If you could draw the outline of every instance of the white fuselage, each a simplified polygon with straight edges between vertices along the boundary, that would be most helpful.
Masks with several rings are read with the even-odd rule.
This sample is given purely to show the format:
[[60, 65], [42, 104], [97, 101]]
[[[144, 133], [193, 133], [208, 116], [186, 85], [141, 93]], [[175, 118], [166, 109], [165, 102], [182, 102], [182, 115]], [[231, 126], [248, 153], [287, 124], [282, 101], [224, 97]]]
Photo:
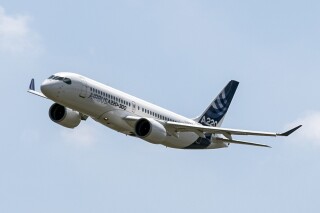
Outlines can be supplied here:
[[[172, 121], [197, 125], [200, 125], [191, 119], [187, 118], [128, 94], [80, 75], [72, 73], [58, 73], [55, 75], [70, 78], [71, 80], [72, 84], [67, 84], [63, 82], [52, 79], [46, 79], [41, 86], [41, 90], [48, 98], [57, 103], [91, 117], [98, 122], [112, 129], [128, 135], [134, 135], [134, 123], [124, 119], [129, 116], [132, 116], [144, 118], [151, 118], [160, 122]], [[192, 132], [181, 132], [178, 136], [174, 136], [167, 134], [166, 139], [160, 143], [166, 147], [178, 148], [185, 148], [196, 142], [199, 137], [200, 136]], [[227, 145], [223, 143], [211, 143], [211, 145], [207, 147], [209, 149], [226, 147]], [[147, 140], [148, 142], [157, 143], [157, 142]]]

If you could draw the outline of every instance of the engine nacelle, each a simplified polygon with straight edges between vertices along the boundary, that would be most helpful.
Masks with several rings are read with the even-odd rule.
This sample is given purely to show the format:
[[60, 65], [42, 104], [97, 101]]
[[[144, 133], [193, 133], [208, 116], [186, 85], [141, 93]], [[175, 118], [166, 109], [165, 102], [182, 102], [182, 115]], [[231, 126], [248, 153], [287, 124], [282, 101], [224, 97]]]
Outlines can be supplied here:
[[135, 126], [135, 134], [139, 137], [149, 142], [158, 144], [164, 141], [167, 135], [167, 134], [166, 130], [162, 124], [153, 119], [145, 118], [141, 118], [143, 119], [138, 120]]
[[70, 128], [74, 128], [78, 126], [80, 124], [81, 120], [81, 116], [79, 112], [75, 111], [74, 111], [59, 104], [56, 103], [52, 105], [49, 110], [49, 116], [51, 120], [65, 127]]

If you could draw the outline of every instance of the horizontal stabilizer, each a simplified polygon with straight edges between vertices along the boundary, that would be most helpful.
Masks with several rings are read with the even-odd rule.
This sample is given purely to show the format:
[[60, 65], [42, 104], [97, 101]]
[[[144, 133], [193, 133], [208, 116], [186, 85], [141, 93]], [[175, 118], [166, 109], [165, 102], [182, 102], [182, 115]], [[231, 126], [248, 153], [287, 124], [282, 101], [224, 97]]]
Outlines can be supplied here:
[[264, 144], [260, 144], [244, 141], [236, 140], [232, 140], [220, 138], [217, 138], [216, 141], [219, 142], [231, 143], [236, 144], [245, 145], [256, 146], [263, 147], [272, 148], [269, 146]]

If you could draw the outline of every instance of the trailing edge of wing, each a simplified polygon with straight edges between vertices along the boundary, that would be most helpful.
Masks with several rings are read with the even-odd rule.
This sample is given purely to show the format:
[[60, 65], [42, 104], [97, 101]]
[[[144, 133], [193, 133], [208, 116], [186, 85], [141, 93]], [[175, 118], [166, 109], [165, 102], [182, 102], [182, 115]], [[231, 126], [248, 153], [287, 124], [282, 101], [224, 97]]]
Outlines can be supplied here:
[[264, 144], [260, 144], [244, 141], [236, 140], [232, 140], [220, 138], [216, 139], [218, 141], [216, 142], [221, 142], [230, 143], [244, 145], [256, 146], [263, 147], [271, 148], [272, 147]]
[[294, 128], [286, 132], [280, 134], [278, 133], [268, 132], [254, 131], [246, 130], [234, 129], [215, 127], [208, 126], [189, 124], [174, 122], [169, 122], [166, 122], [165, 126], [169, 128], [175, 129], [176, 132], [200, 132], [204, 133], [221, 134], [225, 135], [227, 138], [232, 139], [226, 136], [237, 135], [242, 135], [263, 136], [274, 136], [272, 137], [281, 136], [287, 136], [289, 135], [301, 127], [301, 125]]
[[277, 136], [277, 133], [267, 132], [253, 131], [247, 130], [233, 129], [216, 127], [197, 125], [189, 124], [173, 122], [166, 122], [166, 126], [172, 128], [174, 128], [176, 132], [199, 132], [216, 134], [231, 135], [245, 135], [264, 136]]
[[28, 91], [29, 93], [39, 96], [43, 98], [47, 98], [46, 99], [48, 98], [43, 94], [41, 92], [35, 91], [35, 86], [34, 79], [31, 79], [31, 80]]

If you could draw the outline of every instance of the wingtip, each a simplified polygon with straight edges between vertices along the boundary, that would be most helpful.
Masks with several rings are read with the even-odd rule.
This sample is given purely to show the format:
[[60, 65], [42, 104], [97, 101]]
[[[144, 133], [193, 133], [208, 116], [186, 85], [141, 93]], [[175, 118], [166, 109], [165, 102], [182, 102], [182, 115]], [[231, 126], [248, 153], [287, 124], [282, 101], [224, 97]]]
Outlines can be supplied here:
[[30, 90], [34, 91], [35, 89], [35, 87], [34, 78], [32, 78], [29, 86], [29, 90]]
[[300, 125], [296, 127], [291, 129], [286, 132], [278, 134], [276, 135], [281, 136], [289, 136], [290, 135], [301, 127], [303, 126], [301, 125]]

